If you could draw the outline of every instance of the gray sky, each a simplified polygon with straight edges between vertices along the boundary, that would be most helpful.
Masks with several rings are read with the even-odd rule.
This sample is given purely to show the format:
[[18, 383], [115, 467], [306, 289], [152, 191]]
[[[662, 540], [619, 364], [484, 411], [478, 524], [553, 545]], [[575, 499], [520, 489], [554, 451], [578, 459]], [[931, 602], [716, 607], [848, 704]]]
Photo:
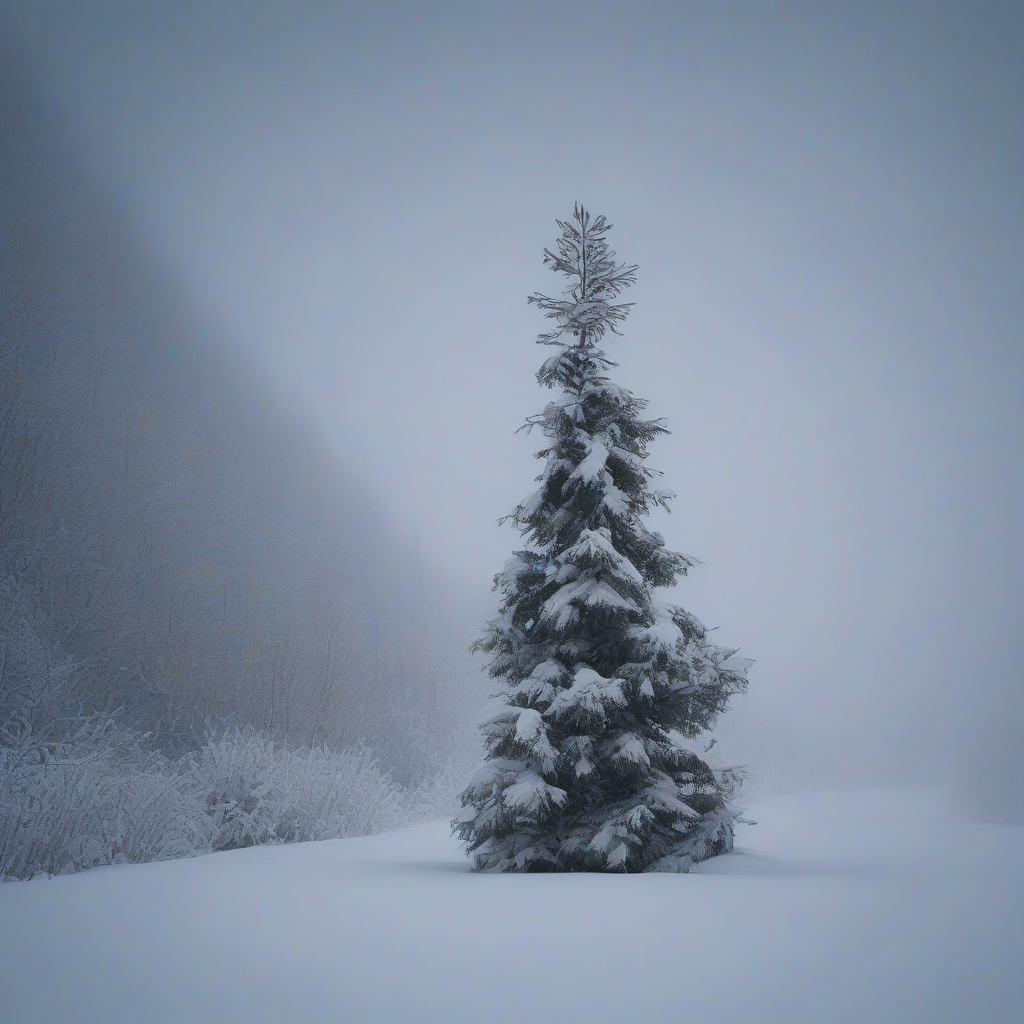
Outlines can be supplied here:
[[440, 568], [482, 593], [517, 540], [495, 521], [532, 488], [534, 439], [513, 431], [548, 400], [532, 379], [544, 353], [532, 343], [543, 322], [525, 295], [560, 287], [540, 258], [577, 198], [616, 224], [611, 240], [622, 258], [641, 266], [625, 337], [609, 344], [621, 380], [673, 429], [650, 457], [679, 495], [673, 515], [656, 522], [671, 545], [704, 560], [677, 597], [756, 662], [751, 699], [780, 701], [811, 724], [827, 718], [844, 734], [874, 732], [882, 746], [921, 745], [934, 760], [977, 705], [1020, 721], [1024, 484], [1024, 7], [1011, 3], [422, 4], [95, 2], [32, 2], [9, 16], [88, 161], [203, 307], [222, 324]]

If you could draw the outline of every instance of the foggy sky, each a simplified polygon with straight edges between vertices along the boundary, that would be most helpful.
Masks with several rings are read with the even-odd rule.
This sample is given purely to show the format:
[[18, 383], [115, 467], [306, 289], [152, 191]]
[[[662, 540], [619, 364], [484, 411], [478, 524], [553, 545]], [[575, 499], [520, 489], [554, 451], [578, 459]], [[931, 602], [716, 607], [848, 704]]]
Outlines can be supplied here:
[[880, 746], [938, 765], [964, 729], [993, 716], [1020, 722], [1024, 385], [1024, 21], [1019, 4], [516, 4], [136, 3], [33, 3], [9, 10], [5, 19], [90, 163], [194, 295], [287, 399], [312, 422], [429, 559], [469, 589], [484, 592], [518, 538], [496, 521], [533, 488], [535, 439], [513, 431], [549, 399], [535, 384], [542, 320], [525, 295], [561, 287], [540, 261], [576, 199], [613, 221], [612, 246], [641, 268], [624, 337], [608, 344], [618, 375], [674, 432], [653, 447], [650, 461], [678, 494], [673, 515], [655, 521], [670, 545], [704, 561], [675, 596], [755, 662], [751, 702], [773, 700], [837, 737], [872, 735]]

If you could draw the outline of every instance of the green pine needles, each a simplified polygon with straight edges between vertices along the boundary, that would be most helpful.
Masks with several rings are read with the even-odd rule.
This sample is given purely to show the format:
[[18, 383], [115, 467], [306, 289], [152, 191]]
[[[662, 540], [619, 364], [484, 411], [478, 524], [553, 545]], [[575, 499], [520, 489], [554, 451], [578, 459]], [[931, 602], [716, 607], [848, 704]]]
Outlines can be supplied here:
[[685, 871], [695, 862], [731, 849], [736, 809], [729, 803], [741, 780], [738, 770], [712, 768], [702, 747], [689, 742], [712, 726], [732, 695], [746, 689], [746, 662], [708, 641], [705, 628], [688, 612], [658, 599], [655, 589], [672, 585], [695, 563], [686, 556], [666, 550], [662, 536], [645, 528], [644, 517], [655, 506], [667, 508], [672, 493], [651, 487], [659, 473], [645, 466], [648, 444], [666, 429], [662, 421], [640, 418], [647, 403], [609, 381], [605, 372], [615, 365], [598, 346], [608, 331], [617, 334], [632, 304], [613, 301], [635, 280], [636, 267], [618, 263], [605, 238], [611, 225], [576, 205], [571, 221], [561, 222], [557, 253], [545, 249], [544, 262], [568, 279], [563, 297], [529, 296], [555, 325], [537, 341], [555, 350], [538, 372], [538, 382], [558, 392], [543, 413], [528, 419], [526, 428], [540, 427], [546, 440], [539, 488], [507, 516], [526, 538], [530, 547], [515, 554], [494, 582], [502, 597], [500, 612], [473, 647], [490, 655], [488, 674], [505, 682], [501, 706], [483, 725], [487, 756], [462, 796], [463, 809], [452, 827], [466, 843], [475, 869], [511, 871]]

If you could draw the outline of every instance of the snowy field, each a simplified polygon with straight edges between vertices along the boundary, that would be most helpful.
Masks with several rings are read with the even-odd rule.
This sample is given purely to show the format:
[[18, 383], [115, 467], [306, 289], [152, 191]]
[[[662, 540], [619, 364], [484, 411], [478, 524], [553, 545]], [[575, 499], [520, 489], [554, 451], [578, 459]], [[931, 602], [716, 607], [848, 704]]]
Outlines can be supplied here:
[[79, 875], [0, 885], [0, 1006], [4, 1022], [407, 1021], [628, 1021], [1011, 1022], [1024, 1020], [1024, 827], [964, 824], [949, 817], [940, 792], [878, 792], [802, 794], [763, 800], [748, 811], [758, 824], [741, 828], [735, 854], [705, 863], [691, 875], [473, 875], [444, 822], [423, 825], [373, 837], [234, 851], [183, 861], [96, 869]]

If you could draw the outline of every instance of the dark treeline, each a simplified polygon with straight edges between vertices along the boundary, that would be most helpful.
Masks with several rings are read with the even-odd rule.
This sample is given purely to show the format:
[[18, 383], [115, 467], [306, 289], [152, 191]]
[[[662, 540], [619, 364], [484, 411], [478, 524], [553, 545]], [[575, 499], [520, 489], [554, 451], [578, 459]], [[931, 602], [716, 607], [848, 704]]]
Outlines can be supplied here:
[[317, 437], [269, 398], [267, 387], [200, 318], [136, 237], [122, 212], [79, 167], [58, 123], [8, 55], [0, 72], [0, 695], [0, 717], [63, 718], [116, 709], [172, 757], [197, 746], [209, 730], [249, 726], [284, 744], [347, 747], [363, 738], [399, 779], [412, 780], [436, 769], [450, 754], [472, 709], [473, 670], [464, 652], [466, 611], [351, 482]]

